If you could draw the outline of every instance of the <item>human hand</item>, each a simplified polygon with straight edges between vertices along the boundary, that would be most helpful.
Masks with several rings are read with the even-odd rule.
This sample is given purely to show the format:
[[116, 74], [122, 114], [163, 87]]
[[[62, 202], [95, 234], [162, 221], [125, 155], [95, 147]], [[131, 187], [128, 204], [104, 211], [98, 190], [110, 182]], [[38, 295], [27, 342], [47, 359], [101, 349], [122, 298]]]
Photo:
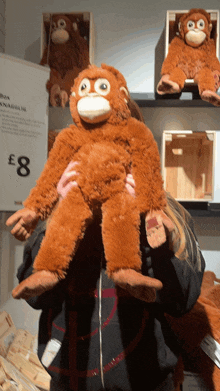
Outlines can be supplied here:
[[36, 227], [39, 220], [39, 217], [36, 212], [33, 211], [27, 208], [26, 208], [19, 210], [7, 219], [6, 224], [8, 226], [14, 225], [13, 229], [11, 230], [11, 234], [17, 239], [21, 241], [24, 241], [28, 239], [31, 235]]
[[135, 182], [133, 177], [132, 174], [127, 174], [126, 178], [126, 182], [125, 187], [126, 187], [128, 191], [131, 196], [135, 197]]
[[57, 187], [57, 191], [60, 199], [61, 199], [65, 198], [68, 192], [74, 187], [78, 186], [77, 182], [75, 177], [79, 174], [76, 170], [76, 166], [80, 163], [76, 162], [70, 162], [69, 164], [63, 173], [58, 183]]

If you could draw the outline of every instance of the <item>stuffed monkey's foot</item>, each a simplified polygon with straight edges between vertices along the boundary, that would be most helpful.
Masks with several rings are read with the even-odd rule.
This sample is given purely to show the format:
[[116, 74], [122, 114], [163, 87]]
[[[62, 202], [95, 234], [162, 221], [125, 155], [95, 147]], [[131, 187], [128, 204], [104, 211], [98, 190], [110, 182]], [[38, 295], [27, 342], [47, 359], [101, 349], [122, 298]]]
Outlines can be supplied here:
[[60, 86], [58, 84], [54, 84], [51, 89], [50, 92], [50, 102], [52, 106], [57, 107], [55, 106], [60, 106], [64, 108], [69, 99], [68, 96], [67, 92], [65, 90], [61, 90]]
[[178, 84], [169, 79], [169, 75], [163, 75], [159, 82], [157, 86], [157, 92], [159, 95], [170, 94], [178, 93], [180, 92], [180, 88]]
[[126, 290], [133, 296], [141, 300], [149, 303], [151, 302], [155, 302], [156, 298], [156, 290], [162, 289], [163, 285], [161, 281], [151, 277], [142, 275], [142, 274], [132, 269], [121, 269], [111, 274], [111, 277], [115, 284], [119, 285], [122, 288]]
[[208, 102], [214, 105], [215, 106], [220, 106], [220, 96], [216, 93], [214, 91], [208, 90], [206, 90], [201, 93], [201, 97], [203, 100]]
[[166, 242], [166, 234], [162, 219], [160, 215], [156, 215], [151, 217], [146, 217], [146, 233], [148, 242], [151, 248], [156, 248], [160, 246], [164, 243]]
[[12, 292], [12, 294], [13, 298], [18, 299], [22, 299], [20, 298], [27, 300], [32, 297], [41, 295], [43, 293], [47, 291], [52, 289], [59, 281], [59, 279], [58, 274], [45, 270], [40, 270], [42, 271], [38, 271], [30, 276], [19, 284]]

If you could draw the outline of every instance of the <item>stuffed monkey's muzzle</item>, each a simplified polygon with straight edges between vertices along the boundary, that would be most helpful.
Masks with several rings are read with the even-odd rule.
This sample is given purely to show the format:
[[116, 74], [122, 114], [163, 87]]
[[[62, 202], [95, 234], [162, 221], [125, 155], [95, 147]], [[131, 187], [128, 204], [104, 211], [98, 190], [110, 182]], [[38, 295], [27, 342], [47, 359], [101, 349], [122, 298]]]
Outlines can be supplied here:
[[97, 94], [90, 94], [80, 99], [77, 104], [77, 109], [80, 116], [84, 121], [91, 123], [96, 123], [101, 122], [107, 119], [110, 115], [112, 109], [111, 108], [109, 101], [105, 98]]

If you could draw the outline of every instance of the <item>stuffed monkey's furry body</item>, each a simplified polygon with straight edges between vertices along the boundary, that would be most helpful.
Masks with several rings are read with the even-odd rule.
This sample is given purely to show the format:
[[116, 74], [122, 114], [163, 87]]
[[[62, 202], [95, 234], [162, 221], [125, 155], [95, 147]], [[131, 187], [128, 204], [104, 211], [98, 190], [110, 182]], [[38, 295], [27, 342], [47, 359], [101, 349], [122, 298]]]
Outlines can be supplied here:
[[89, 46], [85, 39], [80, 34], [78, 28], [77, 21], [74, 15], [69, 15], [68, 17], [64, 14], [53, 14], [51, 22], [51, 26], [45, 22], [45, 26], [48, 36], [48, 44], [45, 48], [40, 64], [43, 65], [48, 65], [50, 68], [50, 78], [47, 83], [47, 89], [49, 93], [52, 106], [56, 106], [60, 104], [64, 107], [68, 100], [74, 80], [83, 69], [87, 68], [90, 62], [89, 59]]
[[[139, 247], [139, 235], [140, 213], [163, 210], [166, 205], [166, 201], [160, 169], [160, 158], [157, 145], [150, 130], [142, 123], [131, 117], [126, 100], [127, 96], [126, 83], [122, 75], [113, 68], [103, 64], [101, 69], [94, 66], [80, 73], [75, 82], [70, 102], [70, 109], [75, 124], [61, 131], [57, 137], [41, 176], [24, 204], [25, 207], [36, 212], [41, 219], [45, 219], [53, 212], [48, 228], [40, 250], [35, 260], [34, 267], [35, 271], [46, 270], [56, 273], [62, 278], [65, 274], [79, 241], [83, 236], [85, 230], [97, 208], [102, 211], [102, 229], [103, 241], [107, 263], [107, 272], [110, 277], [120, 269], [132, 269], [141, 272], [141, 259]], [[73, 160], [79, 162], [77, 180], [78, 186], [71, 189], [53, 213], [54, 207], [58, 199], [57, 184], [68, 163]], [[107, 107], [107, 113], [101, 112], [92, 119], [91, 105], [87, 105], [87, 99], [96, 99], [95, 110], [101, 99]], [[125, 187], [125, 179], [131, 168], [135, 183], [135, 198], [128, 193]], [[101, 115], [101, 120], [94, 124]]]
[[201, 98], [217, 106], [220, 106], [220, 98], [216, 93], [216, 84], [215, 75], [219, 77], [220, 65], [218, 58], [216, 56], [216, 49], [214, 40], [210, 38], [210, 34], [212, 26], [209, 14], [205, 10], [199, 9], [192, 9], [181, 17], [179, 23], [179, 36], [177, 36], [170, 42], [168, 54], [163, 63], [161, 71], [162, 78], [158, 84], [157, 89], [158, 94], [162, 95], [168, 93], [179, 93], [183, 89], [186, 79], [193, 79], [197, 84]]

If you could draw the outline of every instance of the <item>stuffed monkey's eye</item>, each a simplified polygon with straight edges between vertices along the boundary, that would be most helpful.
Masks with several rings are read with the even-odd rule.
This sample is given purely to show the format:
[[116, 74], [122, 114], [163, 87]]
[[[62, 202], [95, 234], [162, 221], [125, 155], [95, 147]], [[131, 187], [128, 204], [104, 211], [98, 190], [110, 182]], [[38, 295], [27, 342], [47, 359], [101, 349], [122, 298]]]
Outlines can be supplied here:
[[191, 30], [195, 28], [195, 23], [192, 21], [190, 19], [187, 23], [187, 26], [188, 30]]
[[58, 24], [57, 22], [58, 28], [60, 28], [65, 29], [66, 27], [66, 23], [64, 19], [62, 19], [58, 20]]
[[90, 82], [89, 79], [85, 78], [81, 81], [79, 88], [79, 91], [78, 92], [80, 96], [83, 96], [89, 93], [91, 85], [90, 86]]
[[107, 79], [103, 78], [100, 78], [96, 80], [94, 87], [96, 92], [101, 95], [107, 95], [110, 91], [110, 83]]
[[205, 26], [205, 21], [202, 19], [200, 19], [197, 23], [197, 28], [201, 30], [203, 30]]

